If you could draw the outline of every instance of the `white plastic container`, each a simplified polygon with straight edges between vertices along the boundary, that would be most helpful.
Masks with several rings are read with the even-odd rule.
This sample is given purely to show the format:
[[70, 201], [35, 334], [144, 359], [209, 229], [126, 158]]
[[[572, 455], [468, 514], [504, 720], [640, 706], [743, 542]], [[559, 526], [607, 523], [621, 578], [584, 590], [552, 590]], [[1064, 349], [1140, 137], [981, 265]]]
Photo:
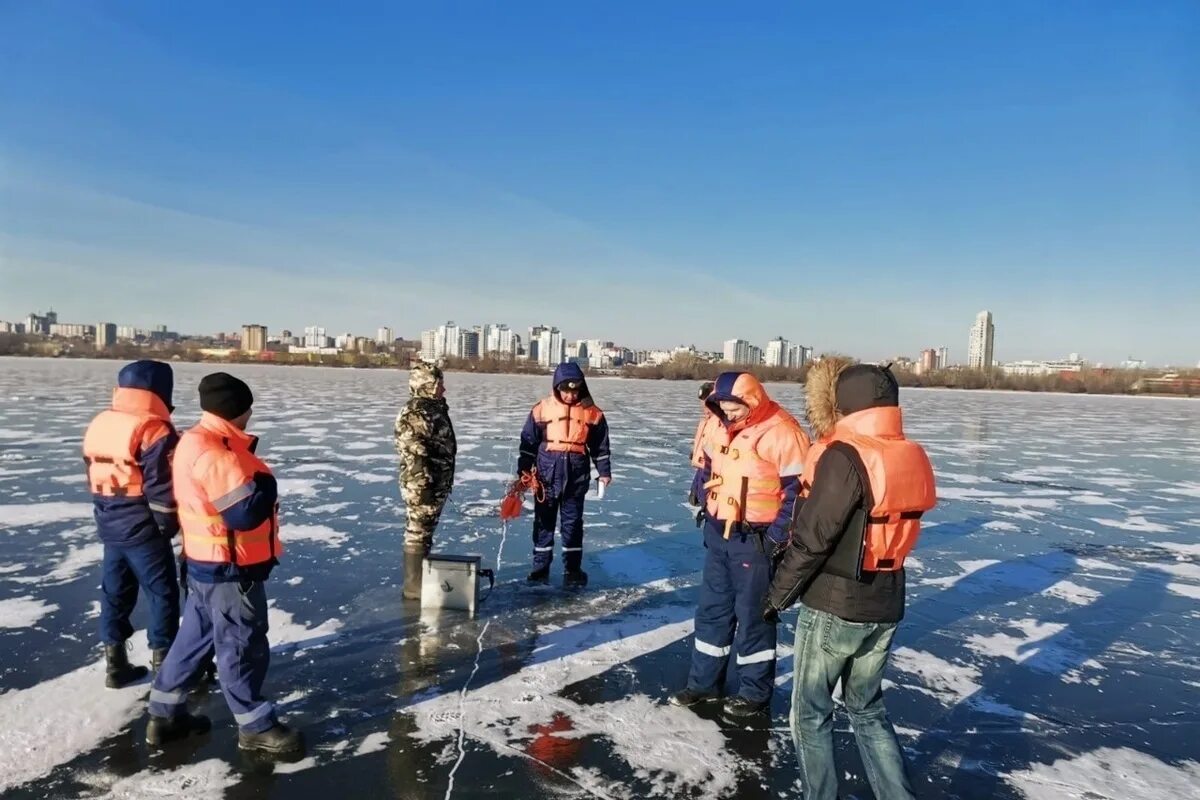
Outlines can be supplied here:
[[421, 600], [421, 608], [436, 608], [465, 611], [474, 616], [479, 599], [480, 556], [468, 555], [429, 554], [423, 562]]

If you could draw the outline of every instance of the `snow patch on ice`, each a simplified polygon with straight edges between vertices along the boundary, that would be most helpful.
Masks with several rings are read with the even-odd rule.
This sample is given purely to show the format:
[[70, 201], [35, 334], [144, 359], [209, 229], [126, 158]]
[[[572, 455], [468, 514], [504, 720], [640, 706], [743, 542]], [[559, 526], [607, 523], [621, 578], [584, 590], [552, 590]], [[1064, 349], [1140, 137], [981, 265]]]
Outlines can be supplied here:
[[914, 688], [936, 699], [944, 705], [950, 707], [965, 702], [982, 711], [1005, 716], [1024, 717], [1031, 716], [984, 696], [980, 682], [981, 672], [974, 666], [946, 661], [930, 653], [900, 646], [894, 650], [891, 662], [896, 669], [916, 676], [923, 685]]
[[[226, 790], [240, 783], [240, 776], [228, 763], [214, 758], [194, 764], [189, 764], [170, 770], [141, 772], [115, 781], [101, 800], [141, 800], [158, 797], [164, 798], [185, 797], [191, 800], [223, 800]], [[277, 765], [275, 772], [280, 771]], [[95, 783], [94, 777], [90, 782]]]
[[1193, 599], [1200, 600], [1200, 585], [1186, 584], [1172, 582], [1165, 585], [1167, 590], [1174, 594]]
[[1018, 532], [1021, 530], [1019, 526], [1013, 523], [1001, 520], [993, 520], [983, 524], [982, 528], [992, 530], [1011, 532]]
[[323, 645], [336, 636], [343, 625], [342, 620], [329, 619], [312, 628], [300, 623], [295, 622], [291, 613], [275, 607], [272, 599], [268, 615], [269, 630], [268, 637], [273, 652], [295, 648], [300, 650]]
[[1067, 580], [1062, 580], [1044, 590], [1042, 594], [1059, 598], [1075, 605], [1083, 606], [1091, 604], [1101, 596], [1099, 592]]
[[277, 481], [279, 497], [286, 499], [290, 497], [311, 497], [317, 494], [323, 482], [315, 479], [281, 478]]
[[278, 762], [274, 765], [273, 774], [294, 774], [317, 766], [317, 762], [314, 756], [309, 756], [301, 760], [291, 763]]
[[310, 514], [330, 514], [339, 512], [350, 507], [353, 503], [345, 502], [339, 502], [320, 505], [305, 508], [304, 512]]
[[514, 476], [508, 473], [492, 471], [484, 471], [468, 469], [456, 473], [455, 478], [455, 484], [480, 481], [485, 482], [511, 482]]
[[[582, 704], [558, 695], [563, 689], [677, 641], [692, 632], [691, 620], [645, 629], [654, 619], [630, 617], [615, 621], [594, 621], [552, 634], [554, 641], [536, 644], [532, 651], [548, 654], [512, 676], [468, 692], [463, 709], [465, 717], [460, 720], [458, 693], [441, 695], [410, 706], [417, 719], [418, 732], [412, 735], [427, 741], [456, 737], [462, 722], [473, 737], [490, 745], [503, 755], [514, 747], [529, 746], [539, 730], [543, 736], [602, 737], [610, 741], [615, 752], [627, 760], [637, 774], [652, 784], [651, 794], [674, 797], [689, 794], [690, 787], [703, 787], [707, 796], [718, 796], [736, 786], [737, 775], [719, 726], [690, 712], [639, 695], [610, 703]], [[619, 637], [598, 630], [613, 625], [631, 630]], [[602, 644], [586, 647], [599, 634]], [[562, 655], [548, 655], [551, 649]]]
[[20, 597], [0, 600], [0, 628], [26, 628], [32, 626], [44, 617], [59, 609], [59, 605], [51, 604], [28, 595]]
[[1173, 767], [1142, 752], [1128, 748], [1100, 748], [1091, 752], [1045, 764], [1032, 764], [1030, 768], [1005, 774], [1004, 779], [1031, 800], [1127, 800], [1131, 798], [1195, 798], [1199, 796], [1196, 788], [1200, 783], [1200, 763], [1190, 760]]
[[956, 575], [937, 578], [923, 578], [919, 581], [919, 585], [929, 585], [947, 588], [953, 587], [963, 579], [980, 570], [999, 563], [999, 560], [985, 559], [979, 560], [969, 560], [956, 562], [962, 571]]
[[355, 757], [386, 750], [391, 737], [388, 732], [373, 732], [365, 737], [354, 752]]
[[92, 518], [93, 512], [93, 504], [56, 501], [37, 504], [0, 504], [0, 527], [15, 527], [37, 526], [78, 519]]
[[365, 472], [356, 472], [351, 474], [351, 477], [363, 483], [389, 483], [397, 478], [390, 474], [385, 474]]
[[59, 585], [71, 582], [77, 579], [86, 571], [103, 559], [104, 545], [99, 541], [79, 547], [71, 547], [65, 557], [48, 574], [37, 576], [25, 576], [10, 578], [13, 582], [43, 586]]
[[300, 525], [286, 524], [281, 527], [279, 535], [281, 540], [285, 543], [304, 541], [311, 541], [333, 547], [339, 547], [348, 540], [349, 536], [324, 525]]
[[1170, 533], [1174, 530], [1167, 526], [1147, 520], [1143, 515], [1129, 515], [1125, 521], [1119, 521], [1094, 517], [1092, 521], [1098, 524], [1113, 528], [1144, 533]]
[[347, 450], [365, 450], [374, 449], [380, 446], [379, 442], [371, 441], [354, 441], [343, 444], [343, 448]]

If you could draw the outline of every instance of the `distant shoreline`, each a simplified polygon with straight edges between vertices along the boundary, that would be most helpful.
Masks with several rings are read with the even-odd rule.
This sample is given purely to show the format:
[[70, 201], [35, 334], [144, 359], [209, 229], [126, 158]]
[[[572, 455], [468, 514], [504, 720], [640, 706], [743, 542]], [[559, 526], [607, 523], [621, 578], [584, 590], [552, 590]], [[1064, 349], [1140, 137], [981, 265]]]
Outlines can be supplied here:
[[[925, 384], [916, 376], [903, 372], [898, 374], [902, 388], [1009, 393], [1200, 399], [1200, 392], [1195, 393], [1143, 390], [1117, 386], [1109, 388], [1090, 387], [1081, 381], [1053, 387], [1042, 385], [1020, 386]], [[174, 364], [186, 364], [346, 369], [390, 370], [405, 371], [409, 368], [407, 364], [376, 362], [279, 361], [270, 359], [183, 358], [177, 353], [151, 351], [137, 355]], [[629, 367], [618, 370], [587, 370], [588, 376], [650, 381], [695, 382], [711, 380], [729, 365], [704, 364], [704, 369], [691, 374], [675, 375], [655, 374], [637, 374], [647, 368]], [[445, 372], [469, 374], [520, 375], [535, 377], [551, 375], [551, 370], [492, 360], [480, 370], [453, 363], [444, 366]], [[39, 353], [5, 353], [0, 358], [19, 358], [42, 361], [122, 361], [133, 360], [127, 355], [74, 354], [50, 355]], [[803, 371], [786, 371], [769, 368], [749, 369], [767, 383], [790, 383], [803, 385]], [[499, 368], [511, 364], [511, 369]]]

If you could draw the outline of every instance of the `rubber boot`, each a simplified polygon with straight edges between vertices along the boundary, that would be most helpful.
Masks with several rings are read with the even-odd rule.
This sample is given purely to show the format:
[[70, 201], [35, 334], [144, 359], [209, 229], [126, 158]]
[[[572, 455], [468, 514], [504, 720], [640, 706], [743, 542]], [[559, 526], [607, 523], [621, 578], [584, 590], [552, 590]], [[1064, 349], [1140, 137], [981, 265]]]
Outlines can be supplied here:
[[580, 589], [586, 587], [588, 583], [588, 574], [580, 569], [569, 569], [564, 571], [564, 588], [575, 589]]
[[147, 667], [131, 665], [128, 660], [125, 646], [123, 643], [119, 645], [105, 645], [104, 649], [106, 661], [106, 688], [121, 688], [143, 679], [148, 675]]
[[239, 749], [282, 755], [292, 754], [300, 752], [304, 746], [304, 741], [301, 733], [277, 722], [274, 726], [260, 733], [250, 733], [243, 731], [239, 731], [238, 742]]
[[527, 577], [527, 583], [533, 585], [549, 585], [550, 568], [548, 564], [547, 566], [534, 569]]
[[200, 715], [193, 715], [187, 712], [182, 712], [172, 717], [162, 717], [151, 715], [146, 730], [146, 743], [153, 747], [160, 747], [170, 741], [185, 738], [193, 734], [205, 734], [211, 729], [211, 722], [208, 717]]
[[423, 578], [423, 562], [427, 551], [422, 547], [405, 547], [404, 554], [404, 569], [403, 598], [409, 600], [421, 600], [421, 586]]

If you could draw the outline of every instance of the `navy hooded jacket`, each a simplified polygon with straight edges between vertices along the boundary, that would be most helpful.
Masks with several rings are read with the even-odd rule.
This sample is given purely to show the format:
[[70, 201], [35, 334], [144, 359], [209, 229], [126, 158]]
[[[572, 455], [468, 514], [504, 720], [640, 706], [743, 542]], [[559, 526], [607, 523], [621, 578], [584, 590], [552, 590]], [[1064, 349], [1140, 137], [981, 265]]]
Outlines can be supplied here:
[[[567, 494], [585, 494], [591, 478], [591, 462], [601, 477], [611, 477], [610, 451], [607, 421], [602, 414], [599, 422], [589, 430], [586, 445], [587, 453], [548, 452], [545, 445], [545, 425], [536, 422], [531, 411], [522, 430], [517, 472], [522, 473], [536, 465], [539, 478], [544, 485], [548, 496], [558, 497]], [[563, 363], [556, 368], [552, 384], [554, 396], [561, 401], [557, 388], [563, 381], [580, 381], [578, 404], [595, 406], [581, 368], [575, 363]]]

